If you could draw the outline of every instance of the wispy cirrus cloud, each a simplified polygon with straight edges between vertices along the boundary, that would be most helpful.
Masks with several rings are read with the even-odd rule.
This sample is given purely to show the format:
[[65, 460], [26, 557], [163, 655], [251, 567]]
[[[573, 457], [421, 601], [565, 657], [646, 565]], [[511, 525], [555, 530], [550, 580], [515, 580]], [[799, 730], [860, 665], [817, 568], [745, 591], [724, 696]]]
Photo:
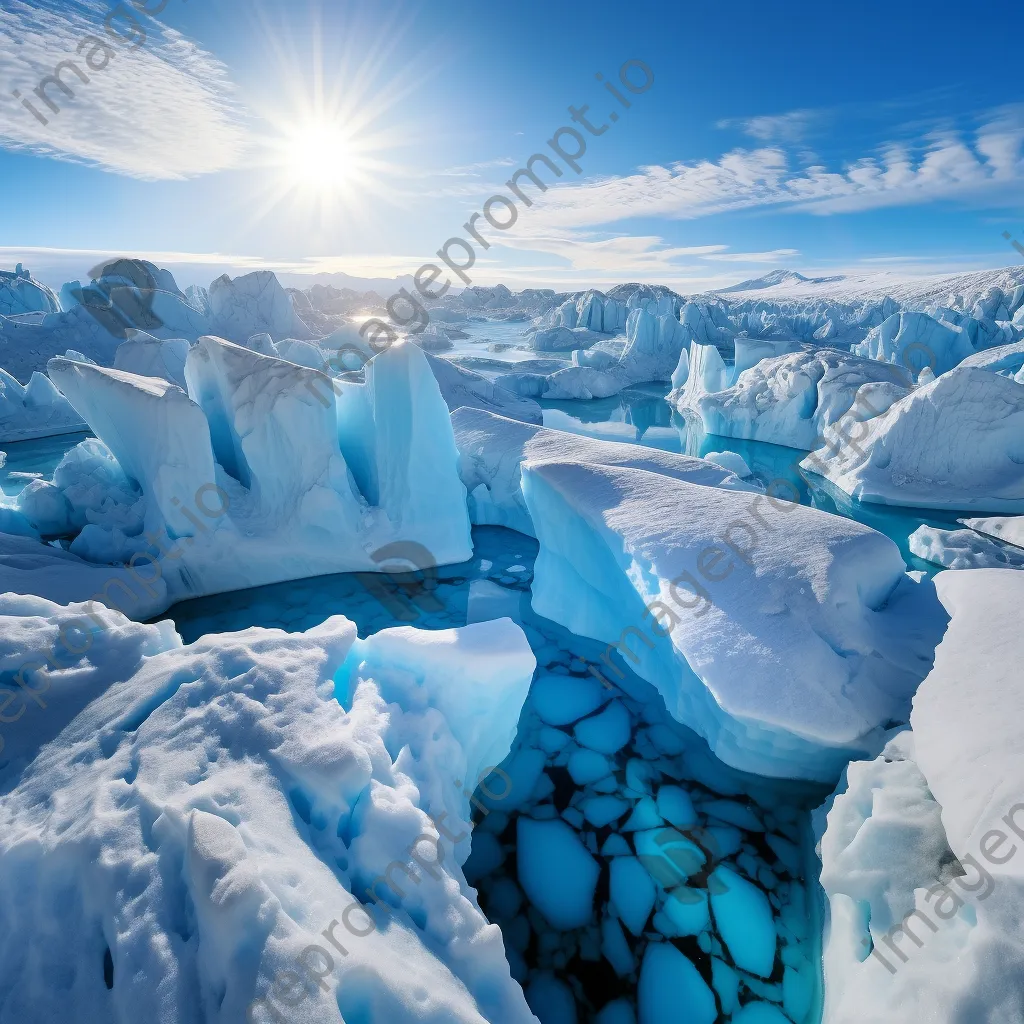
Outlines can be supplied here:
[[765, 115], [742, 119], [727, 119], [718, 122], [716, 126], [723, 129], [738, 128], [751, 137], [766, 143], [778, 142], [789, 143], [797, 143], [804, 139], [811, 127], [821, 121], [823, 117], [822, 112], [805, 109], [787, 112], [779, 115]]
[[835, 170], [819, 163], [795, 168], [790, 154], [781, 146], [734, 150], [715, 160], [641, 167], [631, 175], [603, 178], [551, 188], [536, 216], [548, 228], [588, 227], [644, 217], [692, 219], [725, 212], [761, 207], [785, 207], [823, 215], [954, 199], [967, 201], [1018, 198], [1024, 181], [1024, 106], [1013, 106], [991, 114], [973, 133], [935, 132], [913, 142], [890, 143]]
[[[123, 15], [112, 22], [112, 32], [104, 26], [112, 7], [97, 0], [40, 0], [32, 5], [16, 0], [0, 9], [0, 147], [87, 164], [141, 179], [180, 179], [237, 166], [245, 151], [247, 134], [226, 66], [176, 31], [126, 5], [120, 5], [139, 26], [137, 31]], [[60, 76], [74, 95], [70, 97], [53, 84], [46, 91], [61, 110], [55, 114], [32, 91], [63, 61], [72, 61], [88, 82], [67, 66]], [[12, 93], [16, 89], [50, 122], [44, 125]]]

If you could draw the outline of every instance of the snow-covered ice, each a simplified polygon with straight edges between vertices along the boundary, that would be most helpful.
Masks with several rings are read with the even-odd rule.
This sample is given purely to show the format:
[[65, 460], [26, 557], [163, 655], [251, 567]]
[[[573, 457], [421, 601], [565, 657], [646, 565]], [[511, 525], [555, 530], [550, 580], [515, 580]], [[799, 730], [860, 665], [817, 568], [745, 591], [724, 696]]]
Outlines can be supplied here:
[[944, 571], [934, 582], [952, 621], [936, 652], [935, 665], [916, 694], [910, 730], [897, 733], [877, 760], [851, 764], [833, 798], [822, 809], [818, 820], [823, 885], [831, 916], [825, 934], [825, 1024], [890, 1022], [895, 1007], [919, 1020], [940, 1020], [949, 1024], [1021, 1019], [1020, 993], [1024, 984], [1024, 945], [1019, 928], [1024, 909], [1024, 803], [1023, 750], [1017, 714], [1022, 648], [1017, 620], [1024, 595], [1024, 574], [1014, 569]]
[[[941, 627], [941, 614], [927, 583], [913, 583], [893, 541], [859, 524], [779, 499], [694, 483], [626, 465], [541, 462], [532, 454], [523, 469], [523, 490], [540, 545], [533, 596], [534, 609], [577, 633], [604, 641], [662, 693], [672, 715], [702, 735], [722, 761], [757, 774], [833, 781], [851, 757], [875, 754], [887, 722], [905, 721], [914, 689], [927, 670]], [[618, 670], [608, 663], [600, 668], [607, 678]]]
[[823, 476], [845, 493], [861, 501], [895, 505], [1005, 513], [1024, 512], [1024, 384], [977, 367], [957, 367], [907, 395], [878, 416], [860, 424], [861, 431], [813, 453], [800, 464], [807, 471]]
[[901, 368], [836, 349], [806, 347], [799, 351], [761, 357], [756, 350], [747, 352], [743, 339], [737, 339], [736, 363], [727, 368], [714, 346], [696, 345], [691, 349], [687, 381], [668, 397], [681, 412], [697, 415], [708, 434], [749, 439], [805, 450], [819, 448], [822, 438], [831, 437], [840, 421], [856, 406], [856, 419], [864, 420], [883, 411], [908, 392], [909, 377]]
[[462, 409], [451, 415], [459, 452], [460, 475], [469, 495], [469, 505], [473, 524], [501, 525], [533, 537], [535, 533], [521, 487], [522, 466], [532, 462], [559, 461], [591, 465], [632, 466], [704, 486], [749, 489], [731, 471], [702, 460], [630, 444], [605, 441], [515, 421], [473, 409]]
[[0, 598], [0, 654], [6, 674], [25, 666], [30, 695], [7, 699], [3, 733], [0, 847], [0, 1012], [5, 1020], [102, 1024], [112, 1019], [271, 1022], [298, 1012], [307, 1021], [534, 1021], [520, 988], [510, 977], [499, 929], [486, 921], [460, 869], [472, 843], [466, 780], [479, 778], [507, 753], [536, 662], [520, 629], [506, 619], [438, 633], [399, 628], [358, 641], [352, 622], [338, 616], [301, 635], [256, 628], [184, 646], [169, 624], [137, 625], [112, 612], [95, 623], [84, 608], [7, 595]]

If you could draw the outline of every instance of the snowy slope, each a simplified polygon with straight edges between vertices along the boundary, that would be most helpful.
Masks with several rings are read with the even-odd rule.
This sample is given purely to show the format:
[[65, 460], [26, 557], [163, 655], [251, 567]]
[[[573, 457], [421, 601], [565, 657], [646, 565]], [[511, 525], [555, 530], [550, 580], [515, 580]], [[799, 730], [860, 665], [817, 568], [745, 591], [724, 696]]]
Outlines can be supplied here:
[[[969, 306], [993, 286], [1011, 290], [1024, 284], [1024, 266], [1011, 266], [999, 269], [942, 275], [912, 275], [895, 272], [803, 279], [801, 275], [788, 271], [777, 271], [780, 282], [764, 287], [765, 278], [741, 283], [757, 294], [748, 297], [781, 302], [812, 299], [855, 300], [880, 302], [888, 296], [907, 308], [922, 308], [934, 303], [945, 304], [950, 296], [963, 296]], [[719, 291], [730, 293], [730, 298], [742, 299], [747, 297], [741, 284]]]
[[83, 617], [84, 608], [0, 596], [0, 662], [7, 673], [48, 658], [66, 671], [28, 674], [31, 687], [53, 701], [24, 707], [17, 728], [4, 727], [0, 840], [0, 1019], [52, 1024], [72, 1018], [81, 1024], [167, 1020], [182, 1024], [230, 1024], [298, 1019], [323, 1024], [353, 1020], [525, 1024], [535, 1021], [509, 972], [498, 927], [487, 924], [459, 868], [470, 852], [469, 806], [462, 780], [475, 778], [507, 754], [536, 663], [521, 629], [507, 620], [430, 633], [403, 627], [358, 641], [354, 624], [337, 615], [304, 635], [259, 629], [208, 637], [186, 648], [168, 624], [138, 626], [111, 612], [101, 625]]
[[952, 620], [936, 654], [934, 667], [915, 696], [910, 731], [893, 738], [883, 758], [851, 765], [835, 796], [820, 812], [822, 880], [831, 908], [825, 951], [826, 1024], [882, 1024], [893, 1020], [893, 1007], [909, 1008], [914, 1020], [967, 1024], [1024, 1021], [1024, 944], [1019, 923], [1024, 915], [1024, 748], [1019, 727], [1021, 643], [1018, 614], [1024, 600], [1024, 573], [1014, 569], [943, 572], [935, 579], [937, 591]]

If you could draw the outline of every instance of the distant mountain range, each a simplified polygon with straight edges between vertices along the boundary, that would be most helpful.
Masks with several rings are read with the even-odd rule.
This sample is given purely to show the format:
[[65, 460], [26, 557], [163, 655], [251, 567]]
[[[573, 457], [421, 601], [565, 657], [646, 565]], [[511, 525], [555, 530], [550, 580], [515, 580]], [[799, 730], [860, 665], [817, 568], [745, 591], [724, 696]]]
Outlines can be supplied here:
[[828, 277], [809, 278], [796, 271], [781, 269], [769, 273], [759, 278], [747, 280], [732, 286], [714, 290], [720, 293], [724, 293], [759, 290], [783, 285], [806, 284], [821, 284], [838, 282], [846, 279], [844, 275]]

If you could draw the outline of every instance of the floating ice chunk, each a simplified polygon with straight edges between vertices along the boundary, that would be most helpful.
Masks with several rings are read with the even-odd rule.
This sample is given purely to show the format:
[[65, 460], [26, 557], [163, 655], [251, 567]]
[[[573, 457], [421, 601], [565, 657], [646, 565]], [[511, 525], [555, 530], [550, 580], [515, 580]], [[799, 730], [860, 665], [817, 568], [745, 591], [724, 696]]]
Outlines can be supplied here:
[[635, 671], [659, 689], [672, 716], [704, 736], [719, 758], [734, 766], [761, 774], [833, 780], [855, 751], [872, 752], [880, 747], [884, 723], [907, 718], [911, 694], [927, 669], [944, 618], [929, 584], [911, 581], [895, 543], [863, 526], [813, 509], [720, 488], [704, 487], [639, 469], [550, 463], [525, 466], [524, 489], [540, 542], [533, 592], [533, 610], [617, 649]]
[[560, 431], [526, 424], [470, 409], [460, 409], [451, 416], [459, 453], [459, 472], [470, 497], [470, 512], [475, 525], [500, 525], [531, 536], [535, 534], [521, 489], [521, 469], [525, 462], [568, 461], [599, 465], [621, 465], [638, 467], [706, 486], [723, 486], [745, 491], [751, 489], [733, 474], [703, 460], [624, 443], [600, 440]]
[[959, 520], [966, 526], [972, 530], [1020, 548], [1024, 549], [1024, 516], [1019, 517], [995, 517]]
[[930, 508], [952, 508], [1007, 513], [1024, 512], [1024, 385], [978, 368], [956, 368], [920, 388], [868, 423], [859, 442], [814, 452], [800, 464], [804, 469], [826, 477], [843, 491], [861, 501]]
[[715, 1024], [718, 1014], [714, 995], [690, 960], [670, 944], [651, 942], [647, 947], [641, 968], [638, 992], [639, 1024], [679, 1024], [681, 1010], [685, 1011], [687, 1024]]
[[1006, 544], [969, 529], [949, 531], [923, 525], [909, 537], [909, 547], [912, 553], [925, 560], [950, 569], [1007, 568], [1024, 568], [1024, 548]]
[[739, 977], [733, 968], [717, 957], [712, 957], [712, 977], [715, 990], [718, 994], [722, 1009], [726, 1013], [733, 1013], [738, 1005]]
[[[148, 525], [153, 530], [167, 525], [176, 537], [194, 536], [198, 528], [182, 513], [217, 488], [209, 426], [203, 412], [182, 390], [168, 381], [75, 362], [59, 357], [51, 360], [48, 367], [50, 375], [98, 437], [102, 438], [129, 479], [138, 485], [152, 502]], [[218, 508], [220, 504], [215, 496], [207, 507]]]
[[618, 999], [605, 1005], [594, 1019], [595, 1024], [636, 1024], [636, 1017], [631, 1003], [625, 999]]
[[[1019, 703], [1020, 664], [1024, 653], [1016, 623], [1024, 596], [1024, 574], [1018, 570], [986, 569], [939, 573], [935, 587], [952, 620], [936, 652], [935, 665], [917, 693], [910, 731], [896, 735], [876, 761], [849, 766], [845, 783], [816, 820], [823, 866], [821, 882], [829, 899], [831, 923], [824, 952], [826, 1019], [842, 1024], [890, 1021], [893, 1006], [912, 1006], [918, 1018], [967, 1022], [998, 1018], [1004, 1006], [1014, 1005], [1024, 978], [1024, 946], [1018, 924], [1024, 912], [1024, 867], [1017, 838], [1024, 818], [1021, 734], [1013, 710]], [[965, 679], [971, 681], [969, 699], [965, 699]]]
[[463, 367], [458, 366], [449, 360], [428, 354], [426, 358], [440, 389], [443, 398], [451, 411], [465, 407], [478, 409], [525, 422], [540, 424], [542, 420], [542, 411], [539, 405], [530, 399], [524, 398], [495, 384], [483, 376]]
[[696, 825], [698, 820], [691, 800], [688, 793], [680, 787], [672, 785], [664, 785], [659, 788], [657, 795], [657, 808], [659, 815], [671, 824], [679, 828], [690, 828]]
[[[479, 748], [474, 731], [494, 743], [514, 732], [519, 709], [507, 702], [509, 683], [523, 702], [533, 663], [524, 635], [513, 625], [470, 627], [471, 667], [451, 694], [450, 710], [471, 698], [473, 722], [451, 721], [437, 704], [462, 666], [463, 630], [414, 642], [381, 634], [358, 642], [354, 625], [339, 616], [302, 635], [256, 628], [184, 647], [169, 623], [139, 626], [112, 612], [81, 655], [88, 610], [9, 595], [0, 597], [0, 662], [8, 673], [31, 661], [58, 660], [45, 707], [26, 707], [15, 730], [3, 727], [3, 826], [0, 830], [4, 1017], [49, 1024], [67, 1019], [69, 999], [77, 1020], [167, 1020], [205, 1024], [213, 1000], [225, 1020], [357, 1019], [367, 1005], [382, 1019], [477, 1024], [483, 1020], [533, 1022], [520, 987], [510, 977], [499, 930], [484, 919], [458, 865], [469, 845], [468, 800], [453, 785], [482, 757], [502, 759], [508, 747]], [[58, 917], [67, 968], [59, 988], [35, 979], [33, 966], [49, 954]], [[351, 683], [348, 711], [332, 695], [331, 678], [340, 671]], [[488, 665], [478, 638], [484, 633], [500, 642]], [[402, 667], [388, 667], [390, 650], [408, 655]], [[286, 991], [276, 982], [287, 970], [299, 980]], [[511, 668], [497, 688], [488, 668], [500, 672]]]
[[757, 1001], [745, 1004], [732, 1018], [733, 1024], [791, 1024], [790, 1018], [775, 1006], [769, 1003]]
[[517, 820], [517, 859], [519, 884], [531, 902], [554, 928], [565, 931], [587, 925], [593, 919], [593, 900], [600, 870], [597, 862], [570, 827], [558, 819], [539, 821], [523, 816]]
[[655, 800], [649, 797], [643, 797], [635, 806], [632, 814], [622, 827], [622, 831], [640, 831], [655, 828], [663, 823], [663, 817], [659, 814]]
[[631, 727], [629, 713], [620, 701], [613, 701], [601, 712], [577, 723], [574, 731], [577, 742], [581, 745], [597, 752], [610, 755], [615, 753], [628, 743], [631, 735]]
[[720, 866], [709, 876], [708, 887], [716, 928], [736, 965], [741, 969], [764, 978], [770, 977], [773, 972], [777, 941], [777, 935], [772, 908], [767, 896], [760, 888], [725, 866]]
[[894, 393], [889, 402], [905, 394], [912, 380], [903, 369], [837, 349], [806, 347], [801, 351], [761, 358], [745, 369], [738, 350], [736, 367], [730, 371], [721, 362], [716, 349], [701, 348], [703, 381], [691, 378], [689, 385], [669, 396], [679, 410], [698, 415], [707, 432], [728, 437], [752, 439], [810, 451], [856, 406], [855, 418], [860, 422], [880, 412], [865, 391], [858, 400], [860, 388], [881, 386]]
[[586, 820], [596, 828], [601, 828], [612, 823], [627, 813], [630, 809], [630, 805], [627, 801], [615, 796], [605, 795], [587, 798], [580, 806]]
[[521, 605], [522, 593], [499, 585], [489, 580], [480, 579], [471, 581], [469, 591], [467, 609], [467, 623], [507, 617], [519, 622], [521, 616]]
[[639, 936], [643, 932], [656, 900], [656, 888], [650, 875], [638, 859], [634, 857], [624, 856], [613, 859], [610, 868], [610, 896], [611, 904], [619, 918], [634, 936]]
[[541, 1024], [576, 1024], [577, 1018], [575, 1002], [571, 989], [563, 982], [547, 972], [539, 972], [532, 975], [530, 982], [526, 989], [526, 999], [531, 1009], [535, 1013]]
[[609, 690], [595, 679], [588, 677], [578, 677], [550, 674], [540, 674], [535, 682], [530, 698], [534, 708], [542, 720], [551, 726], [561, 726], [573, 723], [596, 711], [609, 699]]
[[601, 948], [602, 953], [619, 976], [626, 976], [632, 974], [635, 968], [633, 956], [619, 921], [613, 917], [607, 916], [602, 920], [601, 927], [602, 942]]
[[567, 767], [570, 774], [578, 786], [585, 786], [607, 776], [612, 771], [612, 765], [603, 755], [589, 749], [578, 749], [570, 756]]
[[126, 340], [117, 348], [114, 358], [114, 368], [138, 375], [162, 378], [186, 390], [185, 365], [190, 345], [188, 339], [160, 339], [140, 330], [128, 329]]
[[671, 936], [697, 935], [708, 927], [710, 918], [708, 895], [706, 890], [682, 886], [669, 891], [659, 913], [665, 917], [671, 929], [665, 933]]
[[744, 459], [737, 453], [730, 451], [710, 452], [701, 457], [705, 460], [720, 466], [730, 472], [735, 473], [738, 477], [743, 478], [751, 476], [752, 472]]

